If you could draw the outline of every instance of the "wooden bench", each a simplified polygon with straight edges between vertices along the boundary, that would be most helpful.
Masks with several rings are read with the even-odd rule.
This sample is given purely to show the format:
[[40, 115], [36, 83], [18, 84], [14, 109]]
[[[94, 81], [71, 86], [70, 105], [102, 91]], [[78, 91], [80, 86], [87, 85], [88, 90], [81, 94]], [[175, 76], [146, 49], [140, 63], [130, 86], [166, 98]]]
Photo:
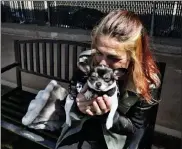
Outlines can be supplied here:
[[[21, 122], [22, 118], [26, 113], [28, 106], [30, 102], [36, 95], [32, 93], [22, 90], [22, 72], [39, 76], [47, 78], [51, 80], [53, 79], [59, 81], [57, 82], [69, 83], [74, 71], [78, 57], [79, 53], [90, 48], [90, 43], [84, 43], [72, 41], [56, 40], [21, 40], [23, 41], [16, 40], [14, 41], [15, 61], [16, 62], [1, 69], [1, 74], [13, 68], [16, 68], [17, 87], [6, 93], [2, 95], [1, 106], [1, 116], [2, 114], [1, 123], [1, 127], [23, 137], [28, 139], [41, 145], [47, 148], [53, 149], [60, 134], [60, 131], [52, 132], [45, 130], [37, 130], [28, 128], [24, 126]], [[154, 130], [155, 123], [158, 107], [158, 105], [152, 108], [152, 120], [146, 132], [147, 138], [143, 139], [141, 145], [141, 149], [149, 149], [152, 144], [152, 138]], [[165, 68], [165, 63], [158, 63], [163, 79]], [[43, 139], [40, 141], [36, 141], [31, 137], [27, 134], [29, 134], [38, 136]], [[160, 98], [160, 92], [159, 95]]]

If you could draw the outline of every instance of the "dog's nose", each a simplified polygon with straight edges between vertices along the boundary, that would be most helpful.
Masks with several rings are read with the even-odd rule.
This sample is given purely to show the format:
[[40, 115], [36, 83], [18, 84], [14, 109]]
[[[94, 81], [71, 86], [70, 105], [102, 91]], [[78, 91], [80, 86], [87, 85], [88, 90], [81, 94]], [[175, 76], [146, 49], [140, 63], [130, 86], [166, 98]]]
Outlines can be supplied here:
[[100, 88], [101, 84], [101, 82], [97, 82], [96, 85], [97, 88]]

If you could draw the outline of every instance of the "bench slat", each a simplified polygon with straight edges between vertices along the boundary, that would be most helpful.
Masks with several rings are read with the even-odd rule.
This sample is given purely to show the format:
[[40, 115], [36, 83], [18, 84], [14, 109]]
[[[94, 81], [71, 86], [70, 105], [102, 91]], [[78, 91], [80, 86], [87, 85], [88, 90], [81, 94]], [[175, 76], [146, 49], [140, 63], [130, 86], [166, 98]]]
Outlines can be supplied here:
[[29, 53], [30, 65], [30, 69], [33, 73], [34, 71], [34, 67], [33, 54], [33, 43], [29, 43], [29, 51], [30, 55]]
[[74, 70], [77, 66], [77, 52], [78, 54], [77, 46], [75, 45], [73, 45], [73, 62], [72, 60], [73, 64], [72, 62], [73, 68]]
[[23, 56], [24, 66], [25, 69], [28, 69], [27, 60], [27, 47], [26, 49], [27, 44], [25, 42], [23, 45], [23, 50], [22, 48], [23, 52]]
[[[21, 96], [12, 96], [8, 98], [8, 102], [9, 101], [16, 104], [20, 106], [21, 105], [25, 106], [29, 104], [31, 100], [29, 99], [22, 98], [20, 101], [19, 98]], [[33, 98], [32, 97], [32, 99], [33, 99]]]
[[20, 112], [24, 112], [27, 111], [27, 107], [25, 107], [25, 106], [20, 108], [20, 105], [17, 104], [7, 100], [2, 100], [1, 103], [2, 106], [10, 107], [10, 108]]
[[1, 116], [2, 116], [1, 119], [4, 120], [5, 120], [12, 123], [12, 121], [14, 125], [15, 124], [21, 126], [21, 124], [22, 126], [21, 121], [14, 117], [12, 117], [5, 112], [3, 111], [0, 112], [2, 113]]
[[20, 119], [24, 116], [24, 114], [17, 111], [15, 111], [11, 109], [8, 107], [2, 106], [1, 108], [2, 112], [1, 110], [2, 113], [6, 112], [7, 113], [13, 117], [16, 117]]
[[61, 53], [61, 45], [59, 42], [57, 45], [57, 77], [61, 78], [61, 62], [62, 58]]
[[40, 56], [39, 43], [35, 43], [35, 48], [36, 62], [36, 70], [39, 74], [40, 72]]
[[43, 137], [53, 141], [56, 142], [57, 138], [58, 140], [59, 134], [55, 132], [52, 132], [44, 130], [38, 130], [29, 128], [23, 125], [22, 125], [21, 121], [15, 118], [11, 118], [13, 117], [6, 115], [8, 114], [2, 114], [2, 120], [6, 120], [5, 121], [21, 128], [28, 131], [36, 134], [39, 135], [43, 136]]
[[49, 43], [49, 52], [50, 56], [49, 54], [50, 58], [50, 75], [53, 76], [54, 76], [54, 54], [53, 47], [54, 49], [53, 44], [54, 43]]
[[42, 48], [43, 62], [43, 74], [47, 74], [47, 63], [46, 58], [47, 60], [46, 51], [46, 43], [44, 41], [42, 44]]
[[26, 130], [22, 129], [22, 128], [7, 122], [3, 120], [1, 120], [1, 127], [3, 127], [5, 129], [9, 130], [14, 133], [20, 136], [24, 137], [37, 143], [44, 146], [45, 147], [50, 149], [54, 149], [55, 147], [55, 142], [49, 141], [51, 140], [46, 139], [41, 136], [34, 133], [32, 133]]
[[69, 45], [67, 44], [65, 44], [65, 79], [68, 80], [69, 80]]
[[8, 97], [12, 94], [15, 93], [21, 89], [18, 87], [12, 89], [11, 87], [10, 91], [8, 88], [9, 91], [3, 94], [3, 92], [1, 96], [2, 99], [6, 99]]

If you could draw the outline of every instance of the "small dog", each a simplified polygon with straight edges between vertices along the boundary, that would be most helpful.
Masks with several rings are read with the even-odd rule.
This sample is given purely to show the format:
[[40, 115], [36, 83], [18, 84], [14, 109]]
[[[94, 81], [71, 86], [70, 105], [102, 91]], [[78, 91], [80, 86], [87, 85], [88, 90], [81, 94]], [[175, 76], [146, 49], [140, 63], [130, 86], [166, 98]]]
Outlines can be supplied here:
[[[125, 71], [125, 69], [118, 69], [114, 70], [106, 66], [102, 65], [97, 66], [92, 69], [85, 63], [81, 62], [82, 63], [78, 63], [78, 67], [83, 71], [88, 74], [87, 84], [88, 88], [84, 95], [86, 99], [86, 100], [90, 100], [94, 98], [96, 96], [102, 96], [105, 94], [109, 96], [112, 101], [111, 104], [111, 109], [107, 118], [106, 123], [106, 128], [109, 129], [112, 127], [113, 123], [113, 119], [118, 106], [118, 99], [117, 95], [119, 91], [118, 92], [118, 88], [116, 82], [119, 78], [120, 77], [124, 75]], [[71, 125], [70, 111], [73, 103], [74, 102], [72, 98], [71, 100], [69, 95], [68, 94], [66, 101], [65, 107], [66, 115], [66, 125], [67, 123], [70, 127]]]

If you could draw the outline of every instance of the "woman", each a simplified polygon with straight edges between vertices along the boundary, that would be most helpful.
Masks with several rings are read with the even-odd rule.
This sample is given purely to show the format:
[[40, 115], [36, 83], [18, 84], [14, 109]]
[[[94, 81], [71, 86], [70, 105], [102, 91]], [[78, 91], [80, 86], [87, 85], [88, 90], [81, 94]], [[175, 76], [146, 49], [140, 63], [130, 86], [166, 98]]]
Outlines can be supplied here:
[[79, 70], [74, 76], [70, 88], [70, 93], [76, 100], [74, 107], [77, 113], [84, 117], [86, 115], [92, 117], [88, 120], [82, 121], [82, 125], [75, 125], [71, 128], [65, 128], [62, 132], [57, 144], [57, 148], [62, 149], [80, 148], [85, 149], [93, 148], [94, 149], [98, 148], [103, 149], [120, 149], [124, 148], [131, 149], [137, 149], [141, 139], [148, 124], [150, 118], [149, 115], [149, 109], [154, 105], [158, 103], [157, 94], [159, 86], [160, 86], [159, 71], [152, 57], [149, 47], [149, 43], [147, 34], [139, 18], [132, 12], [118, 10], [109, 13], [98, 25], [93, 31], [92, 38], [92, 48], [94, 52], [91, 56], [92, 63], [94, 66], [100, 64], [108, 66], [114, 69], [119, 68], [123, 68], [127, 69], [127, 73], [118, 82], [118, 86], [120, 91], [119, 100], [119, 106], [114, 118], [114, 122], [113, 126], [109, 131], [104, 128], [105, 121], [107, 114], [110, 110], [111, 104], [111, 100], [108, 96], [98, 97], [89, 101], [85, 100], [83, 93], [86, 89], [84, 87], [79, 94], [75, 87], [78, 82], [82, 85], [85, 84], [86, 80], [85, 74]]

